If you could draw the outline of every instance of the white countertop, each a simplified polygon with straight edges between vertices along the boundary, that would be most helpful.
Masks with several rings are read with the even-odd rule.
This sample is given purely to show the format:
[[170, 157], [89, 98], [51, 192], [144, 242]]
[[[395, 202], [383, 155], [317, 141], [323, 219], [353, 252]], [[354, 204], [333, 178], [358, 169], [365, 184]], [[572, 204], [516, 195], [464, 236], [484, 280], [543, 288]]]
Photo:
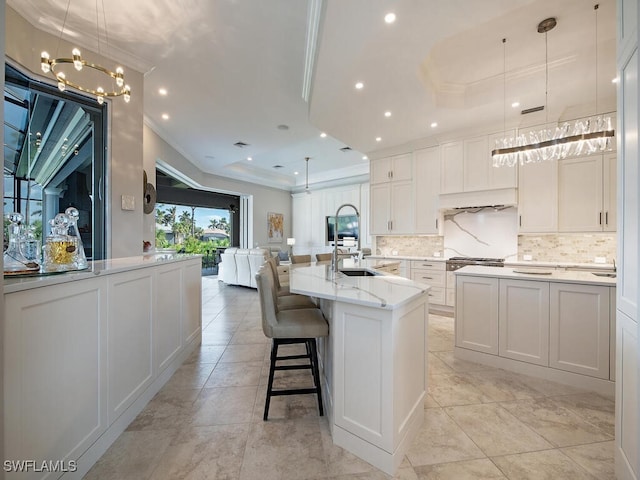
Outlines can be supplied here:
[[581, 271], [560, 271], [554, 270], [540, 271], [539, 269], [528, 272], [526, 266], [513, 268], [509, 267], [466, 266], [455, 271], [455, 275], [465, 275], [526, 280], [567, 283], [573, 283], [610, 286], [616, 286], [616, 278], [601, 277], [589, 272]]
[[201, 257], [201, 255], [180, 254], [172, 253], [150, 253], [137, 256], [104, 260], [89, 262], [89, 268], [85, 270], [25, 277], [4, 277], [4, 292], [5, 294], [52, 285], [82, 280], [100, 275], [107, 275], [135, 269], [144, 268], [156, 265], [182, 261]]
[[447, 259], [443, 257], [421, 256], [414, 256], [396, 255], [388, 256], [382, 255], [372, 255], [365, 258], [378, 259], [398, 260], [396, 261], [404, 260], [430, 261], [439, 261], [443, 262]]
[[[426, 295], [430, 287], [399, 276], [379, 274], [374, 276], [355, 277], [333, 272], [330, 264], [322, 263], [315, 264], [295, 264], [291, 266], [289, 285], [291, 293], [298, 293], [320, 298], [392, 310], [404, 304], [421, 295]], [[364, 268], [375, 271], [374, 266], [382, 266], [381, 262], [373, 260], [364, 260], [357, 265], [352, 262], [345, 262], [344, 269]], [[395, 262], [386, 262], [390, 264]]]

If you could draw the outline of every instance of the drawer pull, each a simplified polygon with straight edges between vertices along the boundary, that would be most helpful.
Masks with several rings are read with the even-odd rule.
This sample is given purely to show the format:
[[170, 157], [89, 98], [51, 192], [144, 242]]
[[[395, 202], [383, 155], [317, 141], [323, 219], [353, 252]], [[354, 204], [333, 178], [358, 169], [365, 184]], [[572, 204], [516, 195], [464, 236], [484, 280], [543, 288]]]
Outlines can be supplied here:
[[424, 276], [421, 278], [426, 279], [433, 279], [433, 277], [428, 277]]

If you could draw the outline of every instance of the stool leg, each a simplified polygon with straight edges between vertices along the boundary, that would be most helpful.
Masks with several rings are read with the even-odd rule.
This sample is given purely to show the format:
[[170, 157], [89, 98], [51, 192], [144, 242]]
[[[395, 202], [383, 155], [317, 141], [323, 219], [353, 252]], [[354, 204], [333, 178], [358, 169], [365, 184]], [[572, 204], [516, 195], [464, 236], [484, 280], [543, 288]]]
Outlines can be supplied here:
[[270, 369], [268, 382], [268, 386], [265, 403], [265, 407], [263, 416], [263, 420], [266, 421], [268, 417], [269, 408], [275, 369], [277, 353], [278, 349], [278, 343], [277, 339], [272, 339], [272, 346], [270, 358]]
[[317, 351], [316, 343], [316, 339], [314, 338], [307, 341], [311, 351], [311, 359], [312, 369], [314, 381], [317, 391], [319, 410], [319, 415], [322, 416], [324, 415], [320, 380], [319, 373]]

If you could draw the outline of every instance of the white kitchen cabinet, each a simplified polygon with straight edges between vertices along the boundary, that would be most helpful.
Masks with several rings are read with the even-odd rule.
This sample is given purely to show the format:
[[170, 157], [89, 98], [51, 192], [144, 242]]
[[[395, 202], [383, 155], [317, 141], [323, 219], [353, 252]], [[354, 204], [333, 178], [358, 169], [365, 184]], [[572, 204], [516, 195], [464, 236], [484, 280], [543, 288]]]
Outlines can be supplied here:
[[[108, 389], [106, 340], [107, 290], [104, 280], [100, 277], [83, 281], [32, 289], [5, 295], [4, 337], [5, 341], [4, 364], [4, 432], [5, 458], [15, 460], [27, 459], [38, 460], [76, 459], [99, 438], [107, 428], [106, 393]], [[42, 478], [44, 474], [32, 472], [19, 478]]]
[[481, 352], [498, 355], [498, 278], [492, 278], [457, 275], [456, 280], [456, 306], [455, 315], [456, 321], [455, 336], [456, 346]]
[[507, 130], [509, 131], [496, 133], [488, 136], [488, 162], [489, 168], [490, 188], [494, 189], [507, 188], [513, 188], [518, 186], [518, 177], [519, 167], [517, 164], [511, 167], [506, 166], [500, 167], [493, 167], [493, 160], [490, 152], [496, 148], [496, 141], [508, 137], [515, 137], [515, 131], [511, 130]]
[[554, 368], [605, 379], [609, 379], [610, 374], [609, 361], [609, 335], [610, 331], [609, 316], [609, 287], [566, 283], [551, 283], [550, 288], [550, 300], [549, 365]]
[[558, 222], [559, 232], [615, 231], [615, 199], [616, 195], [615, 182], [615, 155], [593, 155], [571, 159], [566, 159], [559, 161], [558, 182], [559, 217]]
[[464, 140], [463, 177], [463, 191], [470, 191], [485, 190], [490, 188], [490, 169], [492, 168], [490, 158], [488, 154], [488, 143], [487, 136], [482, 136]]
[[180, 352], [182, 345], [182, 325], [174, 320], [181, 317], [182, 308], [189, 308], [188, 302], [182, 307], [182, 292], [174, 286], [182, 284], [182, 278], [183, 270], [179, 264], [170, 264], [159, 268], [156, 274], [156, 282], [154, 290], [153, 333], [153, 362], [155, 371], [161, 372], [171, 363]]
[[616, 391], [615, 420], [616, 464], [616, 477], [624, 480], [638, 478], [639, 451], [640, 447], [638, 436], [638, 423], [640, 419], [638, 413], [639, 390], [638, 343], [638, 330], [637, 323], [622, 312], [618, 311], [617, 320]]
[[412, 155], [410, 152], [405, 154], [397, 155], [374, 160], [370, 162], [370, 183], [375, 184], [393, 181], [399, 181], [410, 180], [413, 178]]
[[370, 223], [370, 228], [371, 234], [410, 234], [414, 232], [414, 213], [413, 190], [413, 182], [409, 181], [394, 181], [380, 184], [372, 184], [370, 187], [370, 206], [371, 210]]
[[456, 281], [454, 272], [450, 271], [446, 271], [446, 287], [445, 300], [447, 306], [455, 307], [455, 301]]
[[558, 161], [543, 162], [526, 164], [519, 167], [518, 178], [518, 199], [519, 233], [557, 232], [558, 228]]
[[544, 366], [549, 366], [549, 283], [521, 280], [499, 279], [499, 355], [504, 357]]
[[411, 280], [431, 286], [429, 293], [429, 303], [436, 305], [446, 305], [446, 266], [444, 261], [433, 261], [411, 260]]
[[437, 234], [439, 231], [439, 212], [438, 208], [440, 189], [440, 175], [441, 171], [440, 156], [440, 147], [435, 147], [428, 148], [415, 151], [414, 166], [415, 219], [415, 234]]
[[464, 152], [464, 142], [458, 141], [456, 142], [446, 143], [441, 146], [441, 194], [453, 193], [462, 192], [464, 184], [463, 174]]

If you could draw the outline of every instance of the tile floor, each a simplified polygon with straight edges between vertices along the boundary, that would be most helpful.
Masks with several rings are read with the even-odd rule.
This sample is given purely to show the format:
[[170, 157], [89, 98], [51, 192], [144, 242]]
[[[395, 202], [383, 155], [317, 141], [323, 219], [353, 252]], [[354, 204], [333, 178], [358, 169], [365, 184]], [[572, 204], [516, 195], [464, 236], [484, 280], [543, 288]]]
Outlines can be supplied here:
[[[203, 278], [203, 345], [193, 354], [84, 478], [105, 480], [120, 479], [241, 479], [245, 480], [330, 479], [385, 479], [390, 477], [333, 444], [325, 418], [318, 417], [314, 395], [273, 398], [268, 422], [262, 421], [268, 366], [269, 341], [262, 334], [256, 290], [224, 285], [211, 276]], [[429, 392], [425, 404], [425, 422], [394, 479], [512, 479], [615, 479], [613, 461], [614, 401], [589, 392], [456, 359], [453, 355], [453, 319], [431, 314], [429, 332]], [[307, 372], [281, 372], [283, 384], [309, 378]]]

